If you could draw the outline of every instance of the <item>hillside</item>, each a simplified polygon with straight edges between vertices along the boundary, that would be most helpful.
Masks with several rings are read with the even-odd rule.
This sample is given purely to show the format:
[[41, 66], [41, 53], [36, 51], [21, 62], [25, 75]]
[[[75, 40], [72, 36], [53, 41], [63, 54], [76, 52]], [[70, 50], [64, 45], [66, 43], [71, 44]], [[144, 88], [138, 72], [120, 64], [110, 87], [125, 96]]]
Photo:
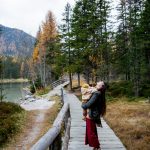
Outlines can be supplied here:
[[35, 41], [35, 38], [28, 34], [23, 31], [13, 28], [6, 27], [2, 25], [0, 25], [0, 54], [6, 55], [9, 56], [22, 56], [22, 57], [26, 56], [30, 56], [32, 54]]

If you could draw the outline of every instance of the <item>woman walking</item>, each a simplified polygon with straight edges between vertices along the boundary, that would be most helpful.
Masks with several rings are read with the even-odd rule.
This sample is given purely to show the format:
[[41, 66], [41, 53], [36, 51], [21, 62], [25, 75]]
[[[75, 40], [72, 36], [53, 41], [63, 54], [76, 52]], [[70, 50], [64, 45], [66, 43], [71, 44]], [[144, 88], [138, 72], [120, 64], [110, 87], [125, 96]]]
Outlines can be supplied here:
[[105, 85], [103, 81], [99, 81], [96, 86], [97, 90], [98, 91], [94, 92], [92, 96], [87, 103], [82, 104], [82, 108], [86, 110], [87, 109], [89, 109], [88, 113], [86, 117], [86, 130], [85, 141], [85, 145], [89, 144], [90, 147], [93, 147], [93, 150], [100, 150], [100, 144], [98, 138], [97, 130], [96, 125], [97, 124], [101, 126], [100, 116], [102, 116], [106, 113], [106, 109], [105, 92]]

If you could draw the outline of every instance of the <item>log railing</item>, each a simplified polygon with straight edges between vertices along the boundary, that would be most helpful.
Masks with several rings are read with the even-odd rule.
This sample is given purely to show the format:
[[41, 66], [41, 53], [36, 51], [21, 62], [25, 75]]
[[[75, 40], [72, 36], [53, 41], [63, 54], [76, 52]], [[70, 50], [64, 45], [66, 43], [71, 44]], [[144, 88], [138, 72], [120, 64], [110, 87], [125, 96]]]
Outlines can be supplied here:
[[[47, 133], [32, 146], [31, 150], [48, 150], [46, 149], [53, 150], [67, 150], [68, 144], [67, 144], [69, 140], [70, 134], [70, 128], [71, 122], [70, 115], [70, 111], [68, 102], [65, 102], [57, 117], [54, 122], [52, 128], [49, 129]], [[63, 141], [62, 140], [61, 134], [62, 130], [64, 130], [64, 134]], [[62, 98], [63, 100], [63, 96], [62, 94]], [[63, 95], [63, 92], [62, 93]]]
[[62, 84], [68, 80], [65, 79], [61, 79], [57, 80], [55, 82], [51, 83], [52, 88], [54, 88], [59, 85]]

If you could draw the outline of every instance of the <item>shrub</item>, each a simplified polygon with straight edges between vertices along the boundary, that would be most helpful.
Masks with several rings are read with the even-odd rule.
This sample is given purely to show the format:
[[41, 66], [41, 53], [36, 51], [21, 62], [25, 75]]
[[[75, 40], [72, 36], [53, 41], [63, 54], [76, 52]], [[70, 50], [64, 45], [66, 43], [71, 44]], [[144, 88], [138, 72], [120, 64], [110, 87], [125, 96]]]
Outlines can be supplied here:
[[127, 81], [121, 81], [117, 82], [113, 82], [109, 84], [108, 93], [109, 96], [114, 97], [121, 96], [125, 96], [129, 97], [134, 96], [133, 88], [133, 84], [131, 82]]
[[43, 87], [43, 86], [39, 77], [35, 80], [35, 84], [34, 82], [35, 85], [34, 85], [33, 84], [30, 80], [31, 87], [30, 85], [30, 91], [31, 93], [35, 93], [35, 90], [34, 86], [37, 88], [36, 89], [42, 89]]
[[40, 95], [38, 96], [46, 94], [52, 89], [51, 86], [46, 86], [48, 87], [42, 88], [37, 90], [37, 95]]
[[7, 102], [1, 102], [0, 105], [0, 115], [1, 113], [0, 118], [0, 147], [5, 143], [8, 141], [8, 140], [12, 135], [20, 130], [21, 126], [22, 123], [24, 118], [24, 114], [25, 114], [23, 109], [18, 105], [13, 103]]
[[34, 84], [30, 85], [30, 92], [34, 94], [35, 93], [35, 89], [33, 85]]
[[143, 83], [142, 83], [140, 92], [140, 96], [146, 97], [150, 97], [150, 82], [145, 82]]

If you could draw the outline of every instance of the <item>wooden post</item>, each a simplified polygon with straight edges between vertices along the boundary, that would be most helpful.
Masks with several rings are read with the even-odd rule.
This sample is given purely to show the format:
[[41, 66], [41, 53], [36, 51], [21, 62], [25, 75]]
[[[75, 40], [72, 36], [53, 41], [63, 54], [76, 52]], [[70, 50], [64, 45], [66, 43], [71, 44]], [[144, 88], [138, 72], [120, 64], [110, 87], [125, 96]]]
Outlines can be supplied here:
[[65, 116], [64, 120], [65, 130], [66, 130], [68, 122], [68, 120], [70, 117], [70, 111], [69, 108]]
[[69, 116], [67, 126], [66, 128], [65, 135], [63, 143], [63, 150], [68, 150], [68, 144], [70, 137], [70, 132], [71, 122], [71, 118]]
[[61, 132], [60, 132], [53, 142], [49, 147], [49, 150], [61, 150], [62, 141], [61, 138]]
[[67, 103], [65, 103], [62, 108], [58, 115], [53, 124], [53, 127], [49, 129], [47, 133], [42, 137], [41, 136], [40, 140], [35, 143], [31, 148], [31, 150], [46, 150], [48, 148], [51, 150], [61, 150], [61, 132], [62, 122], [63, 122], [65, 117], [67, 113], [69, 108], [69, 104]]
[[64, 97], [63, 92], [63, 88], [61, 88], [61, 100], [64, 105], [64, 98], [63, 95]]

